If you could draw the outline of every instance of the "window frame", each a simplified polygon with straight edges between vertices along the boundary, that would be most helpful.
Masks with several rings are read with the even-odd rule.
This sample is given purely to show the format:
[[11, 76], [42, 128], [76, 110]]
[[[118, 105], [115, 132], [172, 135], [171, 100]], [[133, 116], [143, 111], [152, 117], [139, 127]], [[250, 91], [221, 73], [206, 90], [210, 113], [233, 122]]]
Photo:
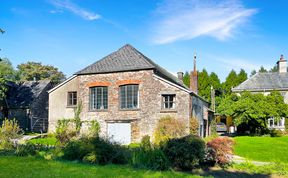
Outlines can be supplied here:
[[[68, 91], [67, 94], [67, 107], [76, 107], [78, 103], [78, 96], [77, 91]], [[76, 94], [76, 97], [73, 95]], [[70, 97], [71, 95], [71, 99]], [[75, 102], [77, 103], [74, 103]]]
[[[109, 107], [109, 103], [108, 105], [109, 99], [109, 90], [108, 86], [92, 86], [94, 87], [89, 87], [89, 111], [107, 111]], [[100, 107], [98, 110], [97, 107], [98, 98], [97, 93], [98, 95], [97, 90], [99, 89], [101, 88], [101, 98], [100, 96], [101, 100]], [[104, 94], [104, 88], [106, 88], [107, 95], [106, 99], [108, 100], [106, 101], [107, 105], [105, 109], [105, 104], [104, 99], [105, 101]], [[94, 101], [92, 103], [92, 89], [95, 89], [94, 94], [95, 95], [93, 98]]]
[[[170, 110], [168, 111], [176, 110], [176, 94], [161, 94], [161, 110]], [[174, 98], [172, 100], [172, 107], [171, 107], [166, 108], [165, 106], [166, 102], [165, 97], [168, 97], [168, 102], [167, 100], [168, 107], [171, 102], [169, 99], [170, 97]]]
[[[124, 85], [120, 85], [118, 90], [119, 96], [119, 110], [138, 110], [140, 106], [140, 99], [139, 84], [126, 84]], [[137, 87], [137, 106], [135, 107], [128, 107], [128, 103], [129, 104], [127, 100], [128, 98], [127, 96], [128, 86], [133, 86], [132, 88], [131, 105], [135, 105], [133, 104], [135, 95], [134, 90], [136, 88], [134, 88], [136, 85]], [[125, 87], [125, 105], [127, 106], [122, 108], [122, 95], [121, 90], [122, 92], [121, 88], [124, 87]]]

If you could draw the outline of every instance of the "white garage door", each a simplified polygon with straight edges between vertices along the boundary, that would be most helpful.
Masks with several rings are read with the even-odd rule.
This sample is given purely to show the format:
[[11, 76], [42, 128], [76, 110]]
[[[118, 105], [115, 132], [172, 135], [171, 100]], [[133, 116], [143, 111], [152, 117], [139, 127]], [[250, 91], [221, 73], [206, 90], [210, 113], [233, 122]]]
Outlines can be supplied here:
[[127, 145], [131, 143], [131, 123], [108, 123], [108, 136], [110, 141], [116, 142]]

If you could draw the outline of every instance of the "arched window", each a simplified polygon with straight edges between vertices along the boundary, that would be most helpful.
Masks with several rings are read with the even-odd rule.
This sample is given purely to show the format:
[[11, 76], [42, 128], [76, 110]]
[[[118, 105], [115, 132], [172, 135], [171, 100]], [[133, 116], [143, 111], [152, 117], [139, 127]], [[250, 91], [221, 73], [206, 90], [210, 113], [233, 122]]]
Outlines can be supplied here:
[[90, 87], [90, 94], [89, 98], [90, 102], [90, 110], [103, 110], [108, 109], [108, 87], [104, 86], [99, 86], [101, 87]]
[[138, 96], [139, 85], [124, 85], [120, 86], [120, 108], [123, 109], [134, 109], [138, 108], [138, 106], [139, 98], [138, 100], [139, 94]]

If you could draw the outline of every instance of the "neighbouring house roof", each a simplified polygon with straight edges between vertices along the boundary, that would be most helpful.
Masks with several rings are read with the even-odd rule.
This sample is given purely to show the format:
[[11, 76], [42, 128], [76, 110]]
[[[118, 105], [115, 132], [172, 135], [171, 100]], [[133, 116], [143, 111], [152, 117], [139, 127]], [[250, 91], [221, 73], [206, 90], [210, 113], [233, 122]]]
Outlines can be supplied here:
[[154, 70], [155, 74], [156, 74], [165, 79], [184, 88], [190, 90], [183, 83], [183, 82], [160, 66], [144, 55], [132, 46], [128, 44], [125, 45], [118, 50], [112, 53], [98, 61], [75, 73], [75, 75], [95, 74], [106, 73], [117, 72], [132, 71], [143, 70], [147, 70], [149, 69]]
[[27, 81], [19, 83], [16, 83], [12, 82], [8, 83], [8, 87], [9, 87], [6, 98], [8, 108], [29, 108], [35, 98], [39, 98], [38, 97], [43, 91], [47, 91], [50, 87], [46, 87], [50, 84], [50, 80], [44, 80], [40, 81]]
[[233, 92], [244, 91], [244, 90], [251, 91], [260, 91], [279, 90], [288, 90], [288, 73], [269, 72], [267, 73], [257, 73], [250, 78], [245, 81], [236, 87], [232, 89]]

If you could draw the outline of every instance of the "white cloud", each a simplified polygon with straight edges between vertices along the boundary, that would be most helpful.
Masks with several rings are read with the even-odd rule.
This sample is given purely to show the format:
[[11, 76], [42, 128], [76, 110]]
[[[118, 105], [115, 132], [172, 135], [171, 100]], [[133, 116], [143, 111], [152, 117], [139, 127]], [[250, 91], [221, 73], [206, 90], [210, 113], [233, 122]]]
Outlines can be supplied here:
[[199, 36], [210, 36], [220, 40], [225, 40], [232, 37], [234, 33], [241, 25], [245, 25], [248, 19], [258, 11], [255, 9], [248, 9], [243, 6], [239, 0], [176, 0], [165, 0], [161, 5], [160, 3], [155, 12], [156, 21], [153, 24], [154, 28], [153, 42], [157, 44], [162, 44], [169, 43], [180, 40], [187, 40], [195, 38]]
[[[84, 9], [85, 8], [80, 7], [74, 3], [69, 0], [51, 0], [50, 2], [56, 7], [60, 9], [67, 10], [85, 19], [86, 20], [94, 20], [99, 19], [102, 17], [98, 14]], [[50, 11], [50, 13], [56, 13], [60, 11], [58, 10], [53, 10], [55, 11]]]

